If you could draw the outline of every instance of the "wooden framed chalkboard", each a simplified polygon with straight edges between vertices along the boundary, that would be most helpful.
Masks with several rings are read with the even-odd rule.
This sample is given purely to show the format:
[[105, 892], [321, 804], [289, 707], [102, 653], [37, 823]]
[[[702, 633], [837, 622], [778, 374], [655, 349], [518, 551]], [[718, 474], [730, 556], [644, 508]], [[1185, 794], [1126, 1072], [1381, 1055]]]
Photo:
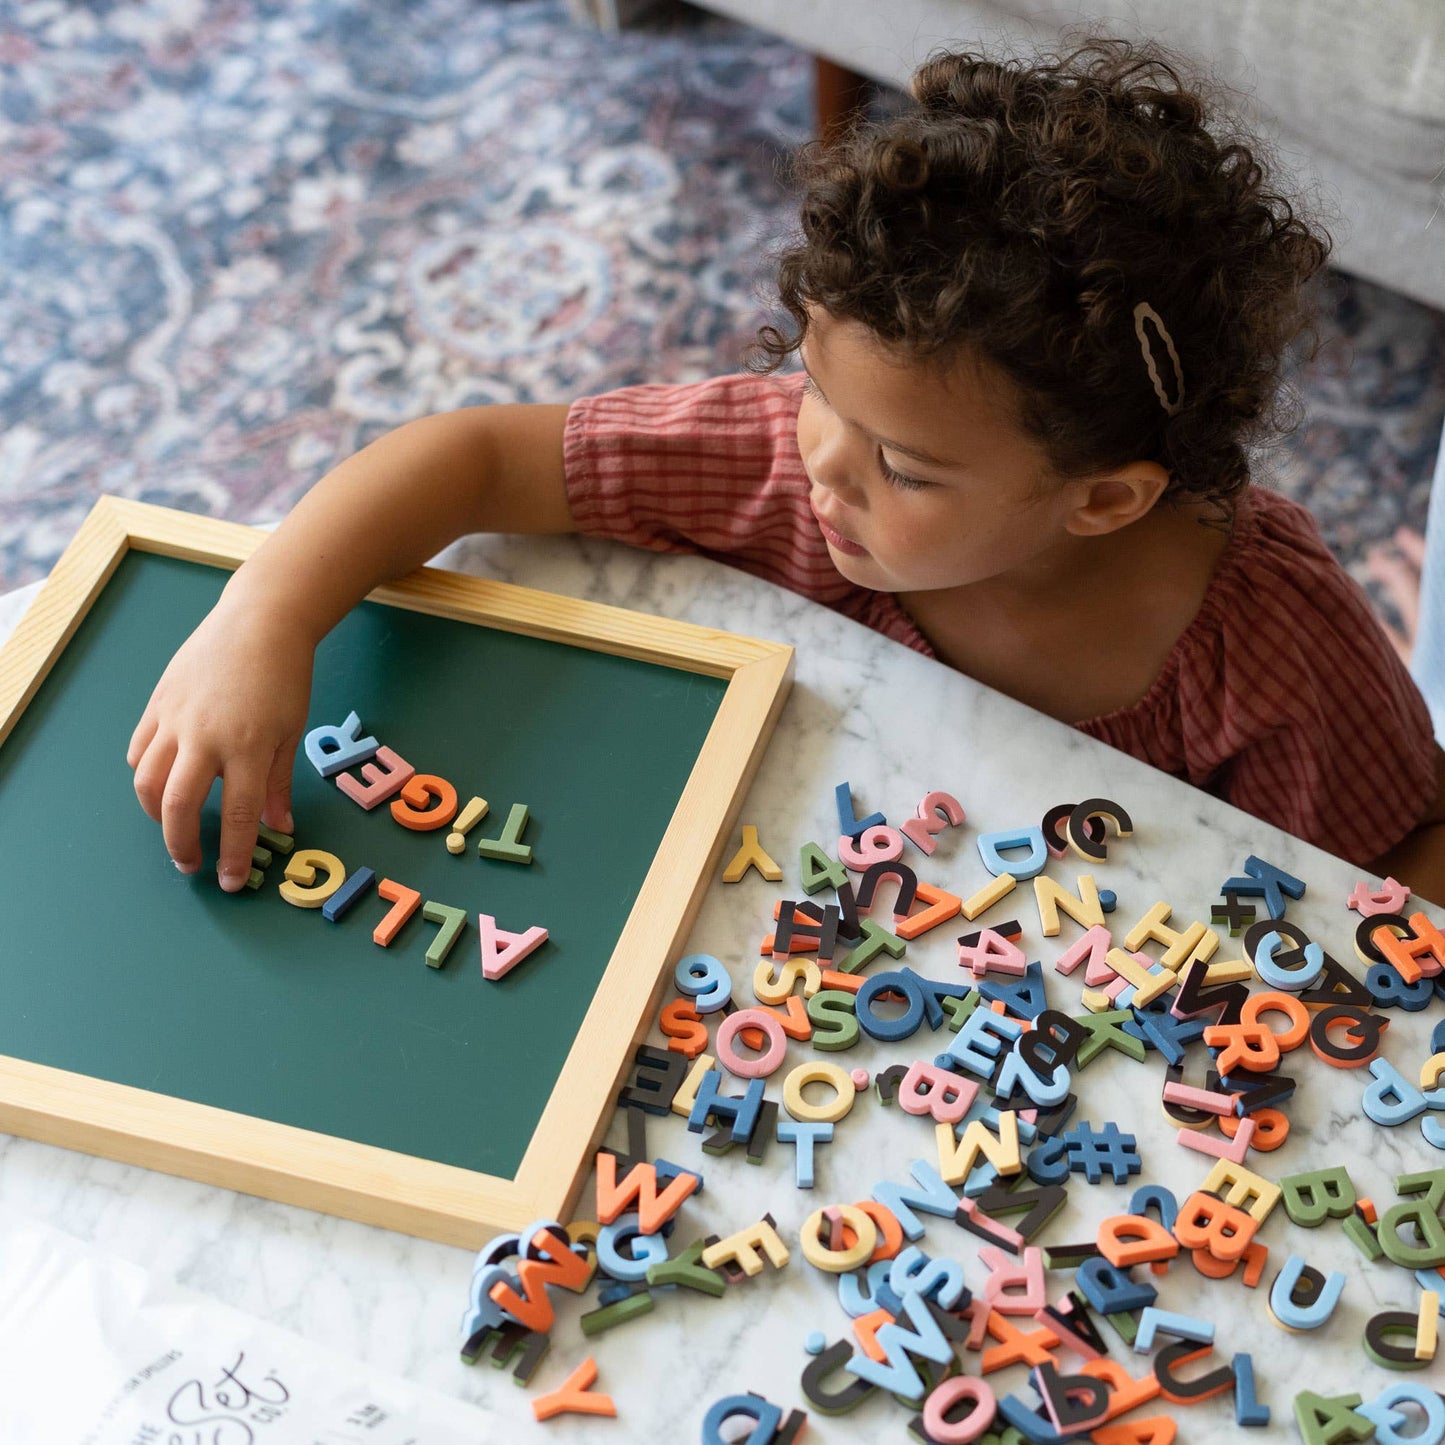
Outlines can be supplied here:
[[[265, 533], [110, 497], [99, 502], [0, 655], [0, 809], [8, 839], [0, 870], [0, 1129], [465, 1247], [572, 1208], [621, 1079], [715, 866], [791, 682], [791, 648], [429, 568], [377, 591], [338, 626], [317, 651], [310, 724], [340, 724], [355, 710], [365, 731], [414, 768], [490, 805], [458, 853], [444, 845], [450, 830], [402, 827], [386, 803], [366, 810], [300, 756], [293, 799], [296, 849], [329, 852], [351, 877], [364, 867], [462, 918], [462, 932], [443, 962], [434, 957], [441, 926], [417, 908], [385, 947], [372, 938], [391, 906], [374, 888], [334, 922], [285, 900], [280, 887], [295, 858], [274, 857], [254, 892], [222, 894], [210, 869], [182, 878], [134, 798], [123, 753], [158, 673]], [[481, 916], [511, 935], [545, 927], [548, 940], [499, 978], [482, 976]], [[503, 834], [516, 804], [526, 805], [529, 864], [475, 846]], [[216, 853], [218, 786], [203, 818], [203, 841]]]

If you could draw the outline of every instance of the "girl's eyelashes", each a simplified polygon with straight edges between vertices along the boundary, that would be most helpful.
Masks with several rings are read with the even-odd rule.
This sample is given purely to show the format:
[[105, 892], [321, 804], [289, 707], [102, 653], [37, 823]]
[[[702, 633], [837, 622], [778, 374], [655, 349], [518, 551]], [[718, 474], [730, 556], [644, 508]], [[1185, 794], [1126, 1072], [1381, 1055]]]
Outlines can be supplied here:
[[896, 471], [880, 453], [879, 458], [879, 466], [882, 476], [893, 485], [904, 490], [914, 490], [921, 489], [929, 485], [926, 481]]
[[821, 401], [827, 401], [809, 373], [804, 372], [803, 392], [807, 395], [814, 397]]

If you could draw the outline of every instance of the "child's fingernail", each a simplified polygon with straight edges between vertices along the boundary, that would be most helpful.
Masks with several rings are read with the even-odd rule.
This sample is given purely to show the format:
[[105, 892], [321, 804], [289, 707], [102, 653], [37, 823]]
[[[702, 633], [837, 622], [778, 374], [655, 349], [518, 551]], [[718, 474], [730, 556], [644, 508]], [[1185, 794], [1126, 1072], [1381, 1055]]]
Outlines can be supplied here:
[[177, 870], [184, 875], [188, 875], [196, 871], [194, 865], [188, 865], [183, 863], [178, 860], [173, 860]]
[[289, 810], [284, 814], [281, 827], [283, 832], [291, 835], [294, 831], [294, 822], [292, 813]]
[[244, 884], [245, 875], [229, 870], [219, 872], [219, 879], [221, 887], [226, 891], [236, 891]]

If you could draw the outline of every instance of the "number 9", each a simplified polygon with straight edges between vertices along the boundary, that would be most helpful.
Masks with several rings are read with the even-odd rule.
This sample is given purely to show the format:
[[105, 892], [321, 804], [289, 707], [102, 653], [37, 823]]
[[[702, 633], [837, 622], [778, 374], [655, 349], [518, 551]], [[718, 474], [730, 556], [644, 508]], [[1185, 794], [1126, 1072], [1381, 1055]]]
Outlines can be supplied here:
[[699, 1014], [710, 1013], [723, 1008], [731, 998], [732, 980], [725, 966], [716, 958], [705, 953], [697, 953], [685, 957], [678, 962], [675, 971], [675, 985], [680, 992], [695, 999], [695, 1006]]

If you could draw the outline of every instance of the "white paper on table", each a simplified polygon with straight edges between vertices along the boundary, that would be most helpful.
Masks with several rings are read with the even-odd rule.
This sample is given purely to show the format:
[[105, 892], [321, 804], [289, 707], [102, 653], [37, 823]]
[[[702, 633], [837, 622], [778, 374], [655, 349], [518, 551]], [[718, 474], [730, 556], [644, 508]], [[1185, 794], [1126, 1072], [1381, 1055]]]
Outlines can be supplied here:
[[7, 1445], [372, 1445], [476, 1445], [487, 1438], [483, 1412], [393, 1377], [380, 1377], [355, 1361], [200, 1295], [156, 1279], [142, 1267], [107, 1254], [43, 1223], [0, 1214], [0, 1440]]

